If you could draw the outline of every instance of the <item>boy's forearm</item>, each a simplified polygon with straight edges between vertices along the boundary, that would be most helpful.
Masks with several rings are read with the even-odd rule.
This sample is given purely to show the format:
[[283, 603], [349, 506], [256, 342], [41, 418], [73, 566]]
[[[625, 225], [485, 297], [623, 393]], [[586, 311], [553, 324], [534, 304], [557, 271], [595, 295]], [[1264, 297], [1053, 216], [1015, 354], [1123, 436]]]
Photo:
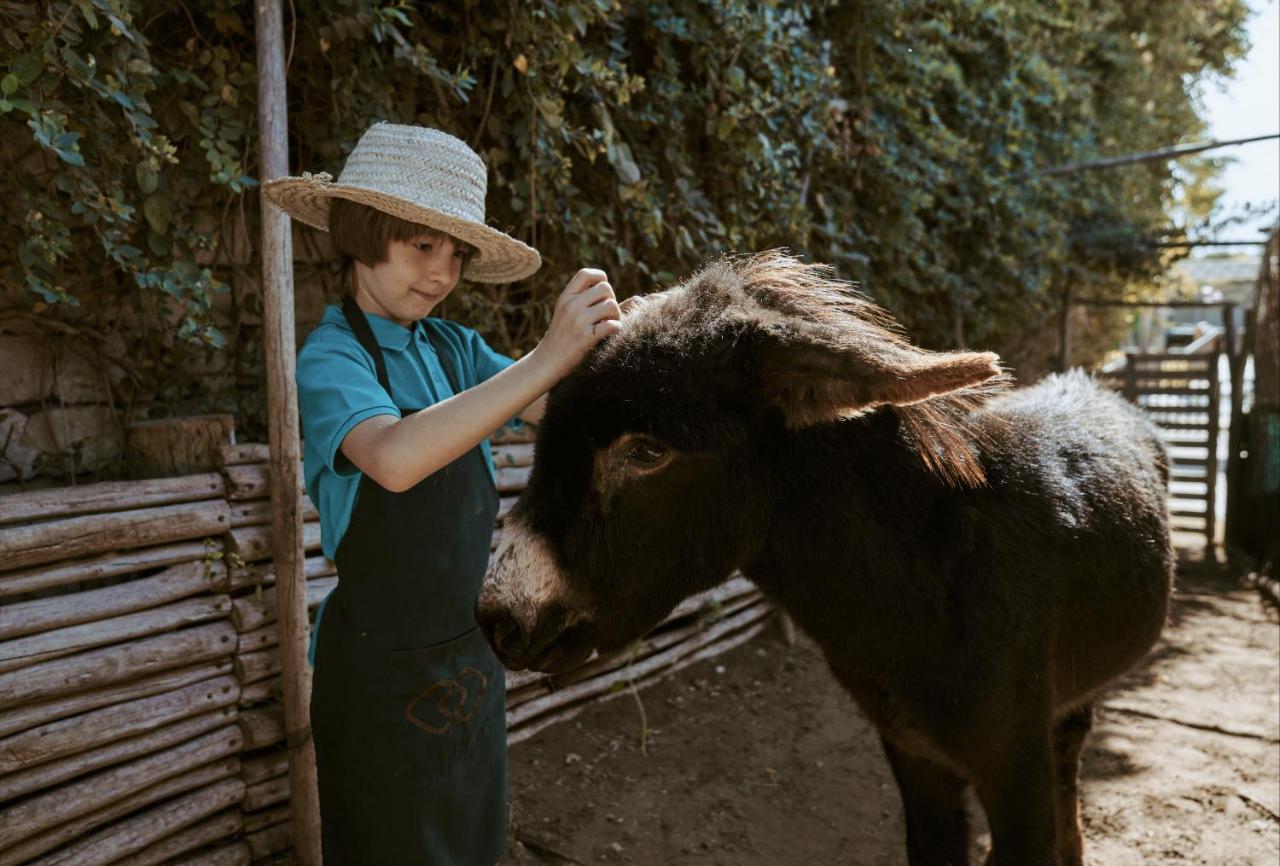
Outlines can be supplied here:
[[542, 364], [535, 351], [479, 385], [396, 421], [385, 416], [364, 421], [349, 433], [342, 446], [344, 454], [359, 468], [389, 490], [405, 490], [458, 458], [511, 419], [540, 405], [542, 396], [555, 382], [556, 374], [549, 364]]
[[536, 424], [540, 423], [545, 412], [547, 399], [547, 394], [545, 392], [522, 410], [517, 416], [524, 422], [532, 424]]

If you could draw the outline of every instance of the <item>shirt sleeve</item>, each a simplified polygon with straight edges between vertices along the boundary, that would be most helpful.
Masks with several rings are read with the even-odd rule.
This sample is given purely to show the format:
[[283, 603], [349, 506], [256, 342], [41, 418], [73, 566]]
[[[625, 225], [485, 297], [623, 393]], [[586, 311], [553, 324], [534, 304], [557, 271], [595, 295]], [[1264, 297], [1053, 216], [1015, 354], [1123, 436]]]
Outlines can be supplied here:
[[313, 443], [331, 471], [343, 475], [354, 475], [359, 471], [340, 451], [341, 443], [353, 427], [372, 416], [389, 415], [399, 418], [400, 414], [386, 390], [379, 384], [373, 360], [355, 341], [336, 329], [323, 327], [310, 336], [298, 356], [296, 373], [303, 437], [309, 444]]
[[515, 363], [513, 359], [493, 350], [479, 333], [467, 328], [466, 333], [468, 350], [470, 351], [473, 367], [476, 372], [476, 384], [485, 381]]

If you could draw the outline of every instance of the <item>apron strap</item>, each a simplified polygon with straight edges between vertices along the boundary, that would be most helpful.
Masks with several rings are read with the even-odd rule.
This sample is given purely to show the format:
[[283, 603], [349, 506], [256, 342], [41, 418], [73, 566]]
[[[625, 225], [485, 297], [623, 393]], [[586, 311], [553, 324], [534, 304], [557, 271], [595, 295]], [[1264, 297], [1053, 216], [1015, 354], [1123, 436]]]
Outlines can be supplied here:
[[[374, 359], [378, 380], [390, 397], [391, 391], [383, 355], [365, 315], [351, 296], [344, 296], [342, 308], [344, 315], [355, 333], [360, 344]], [[460, 377], [449, 360], [449, 354], [439, 338], [426, 321], [422, 320], [420, 324], [427, 336], [453, 389], [454, 394], [461, 393]]]
[[392, 396], [383, 356], [364, 313], [356, 303], [353, 297], [349, 295], [344, 297], [342, 308], [345, 317], [352, 328], [360, 344], [374, 359], [379, 384]]
[[449, 354], [438, 337], [425, 319], [419, 323], [425, 332], [453, 389], [454, 394], [460, 394], [463, 390], [460, 386], [459, 377], [449, 361]]

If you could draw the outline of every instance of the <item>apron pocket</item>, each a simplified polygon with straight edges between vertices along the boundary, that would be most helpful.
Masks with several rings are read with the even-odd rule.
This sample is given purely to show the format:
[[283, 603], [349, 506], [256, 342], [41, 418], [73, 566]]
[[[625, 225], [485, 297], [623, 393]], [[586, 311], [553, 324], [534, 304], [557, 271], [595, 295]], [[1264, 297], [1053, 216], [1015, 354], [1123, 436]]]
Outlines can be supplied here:
[[[495, 738], [486, 735], [495, 718], [505, 725], [505, 684], [504, 671], [489, 647], [481, 630], [477, 627], [450, 641], [418, 649], [390, 651], [388, 656], [392, 725], [392, 741], [399, 772], [418, 773], [440, 770], [466, 755], [476, 743], [482, 744]], [[506, 744], [504, 736], [497, 741]]]

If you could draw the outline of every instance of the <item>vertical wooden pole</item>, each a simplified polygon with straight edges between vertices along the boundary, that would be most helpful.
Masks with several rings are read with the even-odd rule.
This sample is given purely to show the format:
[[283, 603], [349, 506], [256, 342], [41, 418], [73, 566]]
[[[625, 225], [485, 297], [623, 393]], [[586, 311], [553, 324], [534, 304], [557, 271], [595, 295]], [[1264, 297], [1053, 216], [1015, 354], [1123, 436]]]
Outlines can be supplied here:
[[1071, 298], [1072, 294], [1071, 287], [1067, 286], [1063, 292], [1061, 315], [1059, 326], [1059, 338], [1060, 342], [1058, 364], [1058, 372], [1065, 372], [1070, 368], [1070, 342], [1071, 338], [1070, 327], [1070, 311], [1072, 303]]
[[1225, 303], [1222, 308], [1224, 331], [1224, 341], [1231, 387], [1226, 474], [1224, 542], [1229, 550], [1234, 540], [1233, 521], [1237, 513], [1238, 496], [1242, 490], [1239, 453], [1242, 447], [1240, 437], [1243, 427], [1243, 391], [1244, 355], [1237, 334], [1235, 308], [1235, 303]]
[[794, 620], [784, 611], [779, 610], [777, 615], [781, 636], [784, 643], [788, 648], [794, 647], [797, 641], [798, 633]]
[[[317, 866], [321, 863], [319, 815], [314, 748], [310, 733], [309, 704], [310, 686], [306, 655], [308, 628], [303, 566], [299, 425], [295, 379], [295, 333], [290, 218], [261, 198], [264, 325], [264, 339], [268, 392], [271, 496], [274, 558], [285, 723], [289, 761], [291, 818], [296, 859], [303, 866]], [[265, 180], [288, 175], [287, 111], [281, 0], [255, 0], [261, 177]]]
[[1211, 561], [1216, 559], [1217, 516], [1216, 511], [1218, 498], [1220, 494], [1217, 482], [1219, 463], [1217, 455], [1220, 429], [1221, 406], [1220, 399], [1221, 379], [1219, 372], [1221, 353], [1216, 350], [1208, 355], [1209, 367], [1206, 374], [1209, 380], [1208, 407], [1209, 420], [1207, 444], [1206, 481], [1207, 490], [1206, 503], [1206, 535], [1205, 558]]

